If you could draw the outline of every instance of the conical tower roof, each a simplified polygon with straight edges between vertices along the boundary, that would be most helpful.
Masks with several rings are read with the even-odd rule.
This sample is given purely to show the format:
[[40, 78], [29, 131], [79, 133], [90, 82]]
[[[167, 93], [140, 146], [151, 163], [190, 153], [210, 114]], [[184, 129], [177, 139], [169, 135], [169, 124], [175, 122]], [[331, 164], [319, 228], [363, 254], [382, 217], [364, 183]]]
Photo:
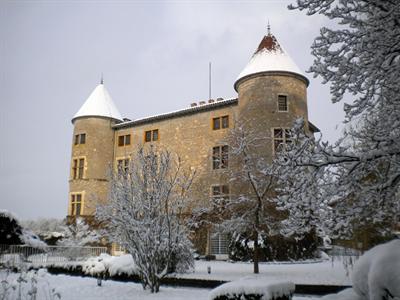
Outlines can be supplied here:
[[264, 36], [257, 49], [249, 62], [239, 75], [234, 85], [236, 91], [239, 80], [244, 78], [255, 74], [269, 72], [286, 72], [299, 75], [308, 83], [308, 79], [303, 74], [295, 63], [278, 42], [274, 35], [270, 34], [270, 30], [268, 27], [268, 34]]
[[115, 105], [110, 95], [104, 85], [102, 80], [101, 83], [96, 87], [82, 106], [72, 119], [72, 123], [76, 118], [83, 117], [95, 116], [105, 117], [113, 119], [122, 121], [122, 117]]

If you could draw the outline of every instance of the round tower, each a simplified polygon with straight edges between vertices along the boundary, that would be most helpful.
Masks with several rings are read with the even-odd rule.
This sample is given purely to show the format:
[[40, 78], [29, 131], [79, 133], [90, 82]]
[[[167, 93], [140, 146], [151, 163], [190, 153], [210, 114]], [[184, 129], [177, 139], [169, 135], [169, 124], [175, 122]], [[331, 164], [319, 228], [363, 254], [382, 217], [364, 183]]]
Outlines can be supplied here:
[[109, 188], [108, 175], [112, 164], [114, 153], [114, 134], [113, 125], [123, 120], [110, 95], [102, 82], [95, 88], [86, 101], [72, 119], [72, 123], [74, 127], [72, 143], [72, 148], [69, 184], [68, 217], [82, 216], [88, 218], [94, 215], [97, 204], [105, 202], [108, 196]]
[[268, 27], [268, 34], [264, 36], [257, 49], [253, 55], [250, 61], [240, 74], [235, 82], [234, 87], [238, 93], [239, 105], [239, 118], [240, 122], [252, 128], [261, 135], [266, 136], [266, 143], [263, 151], [267, 156], [272, 157], [273, 153], [277, 150], [279, 144], [285, 143], [289, 138], [288, 134], [285, 129], [291, 128], [295, 119], [302, 116], [308, 123], [307, 104], [307, 87], [309, 83], [307, 79], [271, 33]]

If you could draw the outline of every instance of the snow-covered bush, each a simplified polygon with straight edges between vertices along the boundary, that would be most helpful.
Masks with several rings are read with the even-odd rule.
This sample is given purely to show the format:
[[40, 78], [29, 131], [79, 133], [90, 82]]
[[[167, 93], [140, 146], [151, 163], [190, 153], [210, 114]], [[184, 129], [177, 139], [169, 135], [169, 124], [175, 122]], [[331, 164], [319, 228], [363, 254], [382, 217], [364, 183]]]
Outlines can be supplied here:
[[[304, 236], [298, 237], [287, 237], [279, 235], [268, 237], [269, 236], [260, 235], [259, 240], [259, 261], [284, 261], [309, 259], [319, 257], [319, 254], [317, 250], [318, 245], [314, 243], [314, 238], [306, 234]], [[249, 261], [253, 258], [254, 244], [251, 238], [241, 235], [237, 235], [232, 238], [229, 245], [229, 259], [236, 261]]]
[[325, 300], [396, 300], [400, 299], [400, 240], [397, 239], [387, 243], [376, 246], [368, 251], [363, 255], [359, 259], [355, 264], [352, 275], [353, 289], [347, 289], [337, 294], [328, 295], [322, 298]]
[[52, 218], [40, 218], [36, 220], [30, 220], [21, 222], [24, 227], [32, 231], [42, 239], [46, 244], [51, 245], [56, 245], [59, 239], [61, 239], [63, 236], [62, 232], [64, 231], [63, 227], [65, 226], [64, 220]]
[[131, 160], [128, 170], [118, 170], [113, 176], [111, 183], [111, 192], [108, 204], [99, 207], [96, 213], [98, 220], [104, 223], [110, 240], [122, 246], [134, 259], [139, 277], [144, 288], [148, 288], [153, 292], [158, 292], [161, 280], [170, 272], [187, 270], [193, 267], [194, 263], [192, 252], [192, 245], [188, 237], [188, 231], [185, 225], [184, 215], [185, 205], [188, 201], [188, 192], [194, 175], [192, 171], [185, 174], [179, 158], [167, 151], [149, 147], [140, 149]]
[[58, 243], [58, 245], [68, 247], [80, 247], [87, 246], [94, 243], [98, 242], [100, 238], [100, 234], [95, 230], [88, 225], [83, 218], [77, 218], [70, 223], [62, 227], [63, 229], [63, 237]]
[[20, 300], [24, 299], [28, 300], [45, 299], [50, 300], [61, 299], [61, 294], [56, 289], [51, 287], [46, 278], [47, 274], [47, 271], [43, 269], [36, 271], [19, 270], [18, 273], [11, 273], [9, 268], [0, 269], [0, 300]]
[[82, 266], [82, 270], [85, 274], [89, 274], [93, 276], [97, 276], [106, 274], [110, 276], [119, 275], [123, 274], [130, 275], [137, 274], [137, 270], [135, 264], [131, 255], [130, 254], [119, 256], [111, 256], [107, 254], [102, 254], [98, 257], [92, 257], [85, 261]]
[[376, 246], [365, 253], [356, 263], [352, 274], [353, 288], [357, 294], [369, 300], [378, 300], [400, 298], [400, 240], [394, 240], [390, 242]]
[[290, 300], [295, 290], [295, 286], [294, 283], [288, 281], [268, 280], [264, 278], [245, 278], [243, 279], [223, 284], [209, 292], [209, 299], [212, 300], [280, 300]]
[[28, 229], [24, 228], [21, 224], [17, 217], [12, 213], [6, 210], [0, 210], [0, 240], [2, 244], [11, 245], [25, 245], [41, 249], [47, 245], [40, 240], [38, 236]]

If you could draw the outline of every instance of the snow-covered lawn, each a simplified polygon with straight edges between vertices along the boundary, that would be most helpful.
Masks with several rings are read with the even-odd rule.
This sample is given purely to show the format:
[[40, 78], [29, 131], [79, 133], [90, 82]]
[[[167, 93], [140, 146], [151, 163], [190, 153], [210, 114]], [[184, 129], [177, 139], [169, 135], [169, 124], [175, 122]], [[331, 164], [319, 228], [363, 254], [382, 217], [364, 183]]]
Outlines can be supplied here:
[[[347, 285], [351, 284], [342, 262], [338, 261], [333, 262], [329, 261], [302, 263], [260, 263], [260, 275], [252, 275], [253, 267], [252, 263], [235, 263], [219, 261], [196, 261], [195, 268], [195, 272], [184, 274], [179, 274], [175, 277], [186, 278], [230, 281], [245, 277], [249, 278], [256, 277], [260, 279], [264, 278], [268, 281], [272, 280], [287, 280], [299, 284]], [[41, 281], [40, 285], [44, 288], [48, 284], [62, 294], [62, 299], [80, 300], [78, 299], [89, 299], [103, 300], [110, 299], [114, 300], [123, 299], [136, 299], [145, 300], [149, 299], [178, 300], [191, 300], [189, 299], [199, 300], [208, 299], [208, 295], [211, 289], [197, 288], [177, 288], [165, 286], [161, 286], [161, 290], [159, 294], [152, 294], [148, 291], [143, 291], [142, 287], [139, 283], [111, 281], [113, 280], [103, 281], [103, 287], [97, 287], [96, 279], [62, 275], [55, 275], [45, 274]], [[318, 297], [295, 296], [294, 300], [306, 300], [317, 299]], [[11, 273], [10, 278], [15, 280], [18, 276]], [[211, 274], [207, 273], [207, 266], [211, 266]], [[4, 272], [0, 272], [0, 279], [4, 279]], [[50, 299], [47, 297], [41, 297], [40, 293], [38, 299]], [[43, 294], [43, 288], [40, 287], [38, 292]]]
[[[97, 281], [93, 278], [87, 278], [63, 275], [53, 275], [47, 274], [39, 280], [38, 299], [49, 299], [43, 293], [47, 288], [47, 283], [61, 294], [62, 300], [110, 300], [130, 300], [134, 299], [147, 300], [207, 300], [210, 289], [192, 288], [175, 288], [162, 286], [158, 294], [152, 294], [148, 291], [144, 291], [141, 285], [136, 283], [111, 281], [113, 280], [104, 281], [101, 287], [97, 286]], [[301, 297], [295, 297], [294, 300], [311, 300], [317, 298]], [[17, 275], [13, 274], [8, 278], [16, 279]], [[0, 271], [0, 278], [3, 278], [2, 274]]]
[[[286, 280], [292, 281], [296, 284], [335, 285], [351, 285], [350, 277], [346, 275], [346, 269], [341, 261], [328, 261], [305, 263], [260, 263], [260, 274], [256, 277], [265, 277], [269, 279]], [[253, 268], [253, 264], [239, 262], [235, 263], [219, 261], [196, 261], [195, 266], [195, 272], [191, 273], [175, 275], [176, 277], [183, 278], [190, 278], [231, 281], [236, 280], [245, 276], [252, 276]], [[211, 274], [207, 273], [207, 266], [211, 266]]]

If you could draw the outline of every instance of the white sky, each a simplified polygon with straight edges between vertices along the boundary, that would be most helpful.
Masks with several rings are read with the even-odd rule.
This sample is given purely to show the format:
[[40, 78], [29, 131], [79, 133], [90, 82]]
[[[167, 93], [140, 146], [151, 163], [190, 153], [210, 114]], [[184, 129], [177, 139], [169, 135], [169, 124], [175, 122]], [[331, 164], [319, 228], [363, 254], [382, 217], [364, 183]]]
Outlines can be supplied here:
[[[313, 40], [327, 20], [321, 16], [306, 16], [303, 12], [287, 10], [286, 6], [293, 1], [59, 1], [4, 1], [0, 2], [0, 128], [1, 139], [0, 166], [0, 209], [10, 210], [22, 218], [54, 217], [63, 218], [67, 213], [69, 168], [73, 127], [70, 120], [98, 83], [103, 71], [105, 84], [121, 114], [132, 119], [188, 107], [190, 103], [208, 98], [208, 62], [212, 61], [212, 98], [237, 96], [232, 86], [237, 76], [247, 63], [265, 33], [268, 18], [273, 33], [302, 71], [307, 70], [313, 60], [309, 50]], [[321, 129], [326, 139], [335, 140], [339, 132], [334, 127], [343, 120], [342, 104], [330, 104], [329, 88], [307, 74], [311, 82], [308, 91], [308, 103], [310, 120]]]

